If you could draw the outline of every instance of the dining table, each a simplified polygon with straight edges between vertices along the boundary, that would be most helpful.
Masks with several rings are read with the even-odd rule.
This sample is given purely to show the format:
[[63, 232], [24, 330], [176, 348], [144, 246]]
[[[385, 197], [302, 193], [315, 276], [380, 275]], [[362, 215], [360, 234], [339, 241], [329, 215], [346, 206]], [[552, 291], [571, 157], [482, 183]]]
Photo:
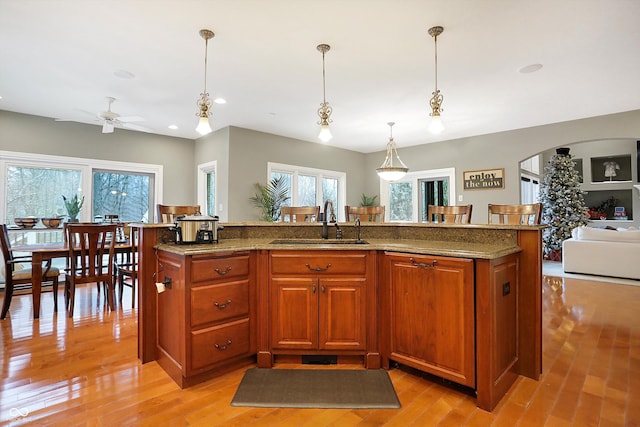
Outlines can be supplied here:
[[[11, 250], [15, 253], [30, 253], [32, 262], [32, 293], [33, 315], [34, 319], [38, 319], [40, 314], [40, 305], [42, 286], [43, 269], [42, 266], [44, 261], [48, 261], [57, 258], [69, 258], [69, 248], [67, 243], [61, 242], [55, 243], [20, 245], [12, 246]], [[117, 242], [115, 248], [115, 253], [126, 253], [131, 250], [131, 246], [129, 242]]]

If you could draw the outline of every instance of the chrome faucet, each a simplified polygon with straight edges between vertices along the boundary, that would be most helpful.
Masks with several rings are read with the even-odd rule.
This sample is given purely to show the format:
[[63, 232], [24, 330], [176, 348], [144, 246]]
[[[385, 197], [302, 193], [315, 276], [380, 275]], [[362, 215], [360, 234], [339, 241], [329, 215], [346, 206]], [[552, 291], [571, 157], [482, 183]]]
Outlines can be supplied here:
[[360, 219], [358, 216], [355, 221], [356, 233], [356, 239], [359, 243], [361, 240], [361, 224]]
[[330, 200], [326, 200], [324, 205], [323, 224], [322, 235], [322, 239], [328, 239], [328, 233], [327, 210], [330, 205], [330, 218], [329, 222], [336, 223], [336, 219], [333, 202]]

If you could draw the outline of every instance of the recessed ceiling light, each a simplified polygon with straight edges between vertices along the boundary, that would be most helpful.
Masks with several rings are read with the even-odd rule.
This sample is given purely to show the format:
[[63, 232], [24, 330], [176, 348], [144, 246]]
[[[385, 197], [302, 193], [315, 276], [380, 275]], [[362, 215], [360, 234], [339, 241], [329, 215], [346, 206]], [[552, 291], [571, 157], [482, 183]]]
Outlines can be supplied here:
[[216, 98], [215, 100], [214, 98], [214, 103], [219, 104], [226, 104], [227, 101], [225, 99], [221, 98]]
[[173, 130], [177, 130], [178, 128], [178, 126], [176, 125], [172, 125], [174, 124], [170, 125], [169, 124], [168, 128]]
[[113, 74], [117, 77], [124, 79], [132, 79], [136, 76], [134, 74], [128, 71], [124, 70], [116, 70]]
[[519, 69], [519, 72], [524, 74], [536, 72], [540, 70], [544, 66], [541, 64], [537, 63], [535, 64], [531, 64], [523, 67]]

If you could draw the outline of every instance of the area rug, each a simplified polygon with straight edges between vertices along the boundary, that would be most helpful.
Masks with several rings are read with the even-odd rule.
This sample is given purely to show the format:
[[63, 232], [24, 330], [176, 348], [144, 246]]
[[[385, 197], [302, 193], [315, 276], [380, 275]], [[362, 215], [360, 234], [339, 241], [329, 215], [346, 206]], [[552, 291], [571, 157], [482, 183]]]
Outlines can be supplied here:
[[271, 407], [310, 408], [386, 409], [400, 408], [400, 403], [387, 372], [381, 369], [346, 370], [322, 369], [271, 369], [253, 368], [247, 370], [231, 403], [232, 406]]
[[604, 276], [589, 275], [572, 273], [564, 273], [561, 262], [548, 261], [544, 261], [542, 271], [543, 275], [570, 279], [585, 280], [625, 285], [640, 286], [640, 280], [627, 279]]

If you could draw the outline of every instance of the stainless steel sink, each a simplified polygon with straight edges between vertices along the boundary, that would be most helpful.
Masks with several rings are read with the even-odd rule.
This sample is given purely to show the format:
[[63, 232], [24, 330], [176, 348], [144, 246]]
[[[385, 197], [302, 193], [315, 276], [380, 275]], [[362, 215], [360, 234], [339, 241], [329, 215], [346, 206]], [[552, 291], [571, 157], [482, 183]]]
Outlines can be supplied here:
[[360, 244], [368, 244], [368, 242], [364, 240], [350, 239], [289, 239], [277, 239], [270, 242], [270, 244], [297, 245], [327, 245]]

